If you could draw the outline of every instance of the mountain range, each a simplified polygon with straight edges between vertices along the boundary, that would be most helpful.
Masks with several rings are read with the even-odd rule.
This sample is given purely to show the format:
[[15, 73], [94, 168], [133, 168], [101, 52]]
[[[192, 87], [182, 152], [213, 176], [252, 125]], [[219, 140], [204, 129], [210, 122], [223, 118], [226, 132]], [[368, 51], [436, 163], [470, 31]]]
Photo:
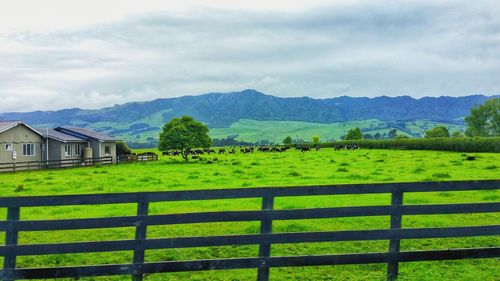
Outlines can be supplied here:
[[163, 124], [172, 118], [183, 115], [189, 115], [205, 123], [211, 128], [227, 128], [241, 120], [274, 121], [296, 121], [325, 124], [365, 120], [378, 120], [382, 122], [405, 122], [417, 120], [426, 120], [434, 122], [453, 123], [461, 123], [464, 116], [468, 115], [471, 107], [496, 96], [473, 95], [461, 97], [426, 97], [418, 99], [407, 96], [391, 97], [383, 96], [371, 98], [342, 96], [333, 98], [317, 99], [306, 97], [283, 98], [265, 94], [254, 90], [249, 89], [240, 92], [224, 93], [212, 93], [195, 96], [186, 96], [175, 98], [163, 98], [145, 102], [132, 102], [94, 110], [75, 108], [54, 111], [10, 112], [0, 113], [0, 119], [7, 120], [22, 120], [35, 126], [71, 126], [86, 127], [118, 135], [133, 136], [137, 139], [142, 139], [141, 134], [147, 132], [157, 134]]

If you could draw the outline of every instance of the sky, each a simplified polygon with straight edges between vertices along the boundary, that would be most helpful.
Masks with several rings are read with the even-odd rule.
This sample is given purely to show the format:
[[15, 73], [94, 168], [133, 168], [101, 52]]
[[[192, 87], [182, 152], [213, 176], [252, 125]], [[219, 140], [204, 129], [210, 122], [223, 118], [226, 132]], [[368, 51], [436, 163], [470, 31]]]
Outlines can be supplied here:
[[253, 89], [272, 95], [286, 97], [306, 96], [317, 98], [344, 96], [397, 96], [406, 95], [418, 98], [425, 96], [461, 96], [473, 94], [491, 95], [500, 93], [500, 8], [497, 0], [451, 1], [301, 0], [219, 0], [185, 0], [181, 1], [159, 0], [71, 0], [0, 0], [0, 112], [51, 110], [66, 108], [100, 108], [128, 102], [216, 92], [229, 92]]

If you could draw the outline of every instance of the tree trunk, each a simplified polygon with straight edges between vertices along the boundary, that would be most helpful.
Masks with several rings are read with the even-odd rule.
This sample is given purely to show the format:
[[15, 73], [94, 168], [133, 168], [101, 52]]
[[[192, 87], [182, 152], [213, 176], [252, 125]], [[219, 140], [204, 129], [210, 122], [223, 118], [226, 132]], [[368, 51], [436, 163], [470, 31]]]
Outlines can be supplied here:
[[188, 155], [187, 151], [182, 151], [181, 154], [185, 161], [187, 162], [188, 160]]

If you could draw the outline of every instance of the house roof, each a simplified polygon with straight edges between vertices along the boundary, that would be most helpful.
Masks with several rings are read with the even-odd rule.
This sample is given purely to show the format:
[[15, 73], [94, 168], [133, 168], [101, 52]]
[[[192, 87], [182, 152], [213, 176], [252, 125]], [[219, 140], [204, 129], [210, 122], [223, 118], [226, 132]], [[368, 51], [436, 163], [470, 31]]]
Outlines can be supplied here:
[[119, 139], [117, 139], [108, 135], [97, 132], [87, 129], [83, 128], [69, 127], [59, 127], [54, 129], [54, 130], [77, 137], [88, 140], [88, 139], [92, 139], [100, 141], [119, 141]]
[[37, 131], [41, 133], [45, 136], [46, 136], [48, 132], [48, 137], [55, 140], [66, 143], [67, 142], [86, 142], [86, 140], [85, 139], [74, 136], [61, 132], [51, 129], [38, 128]]
[[26, 124], [21, 121], [0, 121], [0, 133], [2, 133], [6, 131], [19, 125], [22, 125], [28, 128], [34, 132], [42, 136], [43, 136], [43, 134]]

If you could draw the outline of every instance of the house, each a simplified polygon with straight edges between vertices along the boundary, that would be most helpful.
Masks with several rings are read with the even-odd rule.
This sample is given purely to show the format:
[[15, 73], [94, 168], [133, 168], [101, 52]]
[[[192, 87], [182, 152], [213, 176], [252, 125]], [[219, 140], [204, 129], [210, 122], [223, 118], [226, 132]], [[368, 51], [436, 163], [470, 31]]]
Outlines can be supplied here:
[[11, 163], [35, 161], [41, 161], [45, 151], [44, 138], [43, 134], [21, 121], [0, 121], [0, 163]]
[[85, 158], [84, 151], [85, 148], [89, 147], [89, 142], [83, 139], [67, 134], [51, 129], [38, 129], [36, 130], [44, 135], [46, 144], [48, 144], [48, 155], [41, 156], [44, 162], [47, 158], [50, 160], [73, 160]]
[[[35, 129], [21, 121], [0, 121], [0, 165], [3, 167], [11, 167], [11, 163], [17, 169], [54, 166], [57, 166], [57, 161], [70, 160], [60, 164], [59, 167], [70, 166], [81, 163], [78, 160], [92, 159], [110, 156], [113, 164], [117, 162], [116, 151], [116, 144], [118, 140], [110, 136], [87, 129], [79, 128], [60, 127], [53, 129], [43, 128]], [[26, 167], [15, 164], [21, 162], [27, 163]], [[88, 160], [88, 163], [93, 163], [93, 160]], [[25, 162], [36, 162], [30, 164]]]
[[88, 147], [92, 148], [92, 155], [94, 158], [99, 157], [112, 156], [112, 162], [116, 163], [117, 159], [116, 154], [116, 144], [119, 140], [110, 136], [87, 129], [83, 128], [69, 127], [58, 127], [53, 130], [84, 140], [88, 142]]

